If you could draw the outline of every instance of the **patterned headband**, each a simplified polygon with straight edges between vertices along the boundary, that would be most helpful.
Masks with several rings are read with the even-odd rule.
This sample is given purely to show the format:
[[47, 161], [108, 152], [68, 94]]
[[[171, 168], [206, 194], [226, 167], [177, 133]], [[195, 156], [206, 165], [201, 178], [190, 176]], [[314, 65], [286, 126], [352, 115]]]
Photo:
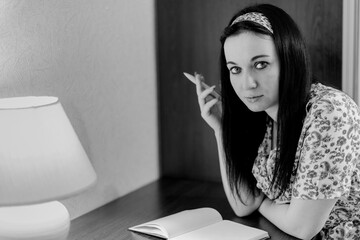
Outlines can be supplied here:
[[244, 14], [237, 17], [231, 24], [232, 25], [239, 22], [248, 21], [254, 22], [264, 27], [273, 34], [273, 30], [271, 25], [267, 17], [261, 13], [255, 12], [250, 12], [245, 14]]

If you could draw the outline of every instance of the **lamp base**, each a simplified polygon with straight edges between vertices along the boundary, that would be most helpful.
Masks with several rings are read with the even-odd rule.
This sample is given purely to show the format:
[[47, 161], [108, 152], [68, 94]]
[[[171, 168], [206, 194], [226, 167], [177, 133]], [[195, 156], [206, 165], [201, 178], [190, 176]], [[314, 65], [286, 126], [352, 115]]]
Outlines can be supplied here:
[[70, 224], [70, 217], [68, 212], [64, 205], [57, 201], [53, 201], [46, 203], [22, 206], [0, 207], [0, 239], [3, 240], [45, 240], [66, 240], [69, 232]]

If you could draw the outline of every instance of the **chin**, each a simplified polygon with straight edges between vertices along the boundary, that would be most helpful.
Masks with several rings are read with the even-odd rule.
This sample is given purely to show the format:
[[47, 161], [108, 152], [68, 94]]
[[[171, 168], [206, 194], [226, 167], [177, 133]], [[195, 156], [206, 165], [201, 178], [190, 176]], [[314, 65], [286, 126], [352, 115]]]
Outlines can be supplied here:
[[250, 111], [255, 112], [260, 112], [265, 111], [265, 109], [259, 106], [252, 106], [246, 105]]

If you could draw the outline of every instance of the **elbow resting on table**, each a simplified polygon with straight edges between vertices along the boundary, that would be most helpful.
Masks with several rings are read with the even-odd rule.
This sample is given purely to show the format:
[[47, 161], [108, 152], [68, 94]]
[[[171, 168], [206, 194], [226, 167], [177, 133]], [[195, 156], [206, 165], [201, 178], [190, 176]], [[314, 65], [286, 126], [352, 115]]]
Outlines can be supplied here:
[[251, 206], [240, 206], [242, 207], [235, 206], [237, 207], [232, 207], [232, 208], [234, 212], [237, 217], [245, 217], [253, 213], [256, 209], [255, 207]]
[[263, 195], [256, 197], [252, 197], [245, 199], [246, 200], [242, 202], [238, 199], [235, 201], [230, 201], [230, 204], [236, 216], [240, 217], [244, 217], [249, 215], [251, 214], [258, 209], [262, 201], [263, 197]]

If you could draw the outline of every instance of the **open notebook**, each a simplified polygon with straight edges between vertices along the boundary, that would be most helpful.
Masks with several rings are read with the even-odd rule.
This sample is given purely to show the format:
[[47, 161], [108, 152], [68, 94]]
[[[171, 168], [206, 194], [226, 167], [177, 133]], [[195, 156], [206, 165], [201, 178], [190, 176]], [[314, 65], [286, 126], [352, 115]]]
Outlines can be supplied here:
[[219, 212], [212, 208], [197, 208], [199, 209], [188, 210], [184, 211], [129, 228], [130, 231], [138, 232], [166, 239], [177, 240], [252, 240], [269, 239], [269, 234], [265, 231], [238, 223], [232, 221], [224, 220], [223, 219]]

